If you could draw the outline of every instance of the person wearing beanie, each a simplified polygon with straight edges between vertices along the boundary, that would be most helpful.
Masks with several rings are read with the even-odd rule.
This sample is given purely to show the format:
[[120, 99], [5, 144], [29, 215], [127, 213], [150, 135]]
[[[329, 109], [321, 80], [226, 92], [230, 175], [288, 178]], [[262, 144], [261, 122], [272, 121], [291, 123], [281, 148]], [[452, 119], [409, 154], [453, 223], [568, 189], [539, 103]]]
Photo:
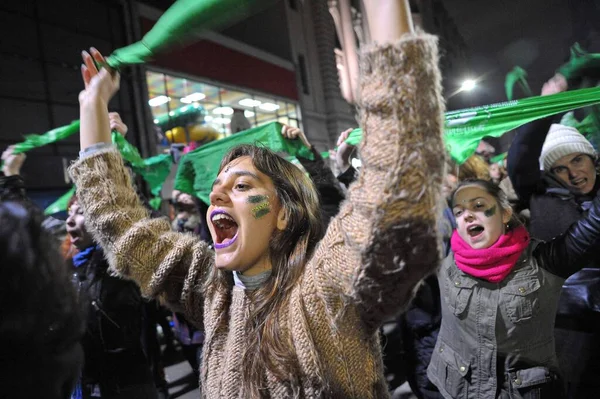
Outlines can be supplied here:
[[[587, 215], [592, 200], [600, 189], [600, 181], [595, 168], [597, 154], [590, 142], [574, 128], [554, 123], [552, 118], [545, 118], [525, 125], [519, 129], [508, 152], [508, 173], [522, 206], [531, 209], [530, 232], [535, 239], [547, 241], [565, 233], [569, 227]], [[592, 398], [600, 388], [600, 381], [597, 377], [600, 366], [600, 316], [591, 300], [600, 285], [600, 251], [596, 251], [588, 265], [565, 281], [563, 285], [556, 318], [555, 337], [558, 360], [566, 382], [570, 398]], [[554, 94], [566, 90], [566, 82], [559, 76], [555, 76], [543, 86], [542, 95]]]
[[552, 124], [542, 148], [540, 159], [540, 165], [544, 171], [548, 171], [553, 174], [569, 186], [583, 194], [589, 194], [594, 187], [596, 180], [595, 162], [597, 159], [597, 155], [596, 151], [590, 142], [580, 133], [575, 128], [558, 124]]

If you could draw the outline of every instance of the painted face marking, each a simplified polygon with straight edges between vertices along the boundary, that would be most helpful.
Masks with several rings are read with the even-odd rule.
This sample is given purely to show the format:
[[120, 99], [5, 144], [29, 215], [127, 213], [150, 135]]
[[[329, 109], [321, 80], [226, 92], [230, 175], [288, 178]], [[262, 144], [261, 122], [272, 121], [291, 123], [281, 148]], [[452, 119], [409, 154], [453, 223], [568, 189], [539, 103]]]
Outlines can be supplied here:
[[268, 203], [262, 203], [252, 209], [252, 213], [255, 219], [259, 219], [266, 215], [270, 213], [271, 211], [270, 207]]
[[265, 195], [252, 195], [247, 198], [247, 202], [251, 204], [258, 204], [252, 208], [251, 213], [255, 219], [259, 219], [270, 213], [271, 209], [268, 201], [269, 197]]
[[489, 218], [495, 215], [497, 210], [497, 208], [495, 204], [494, 206], [489, 209], [485, 211], [484, 210], [484, 215]]
[[268, 200], [268, 196], [262, 195], [252, 195], [247, 198], [248, 203], [256, 204], [264, 202]]

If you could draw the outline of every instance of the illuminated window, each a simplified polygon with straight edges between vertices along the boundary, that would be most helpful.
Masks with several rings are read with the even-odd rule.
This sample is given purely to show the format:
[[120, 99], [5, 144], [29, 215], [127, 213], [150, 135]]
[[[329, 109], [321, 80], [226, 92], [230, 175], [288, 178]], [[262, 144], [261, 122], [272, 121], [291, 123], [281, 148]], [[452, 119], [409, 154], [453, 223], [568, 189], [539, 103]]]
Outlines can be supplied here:
[[[146, 75], [149, 95], [149, 104], [154, 122], [165, 135], [168, 130], [179, 127], [183, 128], [197, 125], [212, 127], [223, 137], [232, 134], [232, 128], [239, 131], [241, 127], [254, 127], [276, 121], [297, 127], [301, 126], [297, 103], [285, 99], [239, 90], [219, 86], [152, 71], [148, 71]], [[245, 118], [239, 118], [242, 112]]]

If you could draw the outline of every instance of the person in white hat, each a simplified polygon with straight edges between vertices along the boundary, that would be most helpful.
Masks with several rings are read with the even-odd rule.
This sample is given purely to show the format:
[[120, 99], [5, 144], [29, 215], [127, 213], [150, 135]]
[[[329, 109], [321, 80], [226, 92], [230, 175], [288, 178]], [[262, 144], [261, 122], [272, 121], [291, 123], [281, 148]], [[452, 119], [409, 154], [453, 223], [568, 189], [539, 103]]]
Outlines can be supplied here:
[[[512, 143], [507, 159], [509, 176], [523, 205], [530, 208], [531, 218], [529, 229], [532, 237], [546, 241], [563, 234], [571, 226], [587, 214], [592, 200], [600, 189], [600, 181], [596, 170], [597, 154], [590, 142], [574, 128], [552, 123], [551, 117], [530, 123], [520, 128]], [[594, 302], [588, 299], [594, 297], [600, 282], [600, 251], [596, 250], [592, 262], [567, 280], [563, 285], [556, 318], [554, 333], [558, 359], [566, 384], [569, 396], [575, 398], [595, 397], [600, 389], [600, 382], [595, 371], [600, 369], [600, 313], [596, 312]], [[556, 94], [567, 89], [566, 79], [557, 74], [543, 86], [542, 95]], [[585, 236], [587, 232], [580, 232]]]
[[560, 179], [569, 187], [582, 194], [589, 194], [594, 188], [596, 181], [596, 172], [595, 165], [597, 158], [597, 154], [594, 148], [588, 140], [575, 128], [558, 124], [552, 124], [542, 148], [540, 159], [540, 164], [543, 170], [551, 173]]

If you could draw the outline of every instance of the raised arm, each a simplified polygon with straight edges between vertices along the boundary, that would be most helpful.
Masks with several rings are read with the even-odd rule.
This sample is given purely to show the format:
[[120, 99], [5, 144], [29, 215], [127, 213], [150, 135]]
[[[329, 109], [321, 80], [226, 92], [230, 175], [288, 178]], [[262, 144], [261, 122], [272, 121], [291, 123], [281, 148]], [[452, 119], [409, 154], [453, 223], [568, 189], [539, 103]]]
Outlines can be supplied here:
[[[171, 232], [167, 219], [150, 219], [133, 188], [119, 152], [110, 145], [110, 126], [107, 103], [118, 88], [118, 74], [111, 75], [106, 69], [97, 72], [90, 56], [86, 54], [84, 58], [86, 66], [83, 73], [86, 89], [80, 96], [81, 120], [81, 141], [82, 157], [70, 167], [70, 173], [77, 188], [78, 201], [82, 204], [86, 217], [86, 225], [105, 251], [111, 267], [119, 274], [133, 279], [139, 284], [145, 296], [162, 295], [172, 307], [185, 311], [193, 322], [201, 321], [201, 301], [200, 286], [213, 261], [213, 256], [207, 245], [194, 236]], [[102, 64], [102, 59], [98, 52], [93, 52], [94, 58]]]
[[566, 279], [583, 268], [592, 257], [597, 256], [598, 247], [600, 244], [600, 196], [597, 195], [592, 202], [592, 206], [586, 215], [581, 217], [576, 223], [573, 223], [565, 233], [550, 241], [538, 244], [534, 253], [538, 260], [540, 265], [552, 273]]
[[[519, 128], [508, 152], [507, 159], [508, 174], [516, 193], [524, 207], [528, 207], [531, 196], [539, 189], [541, 182], [541, 174], [540, 170], [539, 159], [546, 136], [553, 121], [553, 117], [549, 117], [533, 121]], [[567, 82], [560, 76], [555, 76], [543, 85], [541, 95], [549, 95], [561, 92], [567, 90]]]
[[[437, 235], [436, 218], [441, 215], [441, 185], [445, 162], [445, 152], [441, 137], [443, 105], [438, 64], [437, 39], [429, 35], [408, 33], [400, 38], [393, 34], [386, 41], [379, 29], [372, 38], [379, 43], [362, 50], [361, 87], [359, 104], [363, 137], [360, 152], [363, 167], [357, 181], [350, 187], [348, 197], [339, 214], [332, 222], [312, 261], [317, 273], [325, 273], [324, 284], [333, 284], [355, 305], [367, 329], [372, 332], [389, 315], [396, 312], [409, 301], [417, 283], [438, 265], [440, 244]], [[390, 8], [379, 9], [376, 2], [371, 2], [374, 8], [367, 11], [371, 27], [375, 24], [373, 16]], [[396, 22], [409, 15], [405, 7], [396, 17]], [[398, 6], [409, 7], [406, 1], [392, 1]]]

